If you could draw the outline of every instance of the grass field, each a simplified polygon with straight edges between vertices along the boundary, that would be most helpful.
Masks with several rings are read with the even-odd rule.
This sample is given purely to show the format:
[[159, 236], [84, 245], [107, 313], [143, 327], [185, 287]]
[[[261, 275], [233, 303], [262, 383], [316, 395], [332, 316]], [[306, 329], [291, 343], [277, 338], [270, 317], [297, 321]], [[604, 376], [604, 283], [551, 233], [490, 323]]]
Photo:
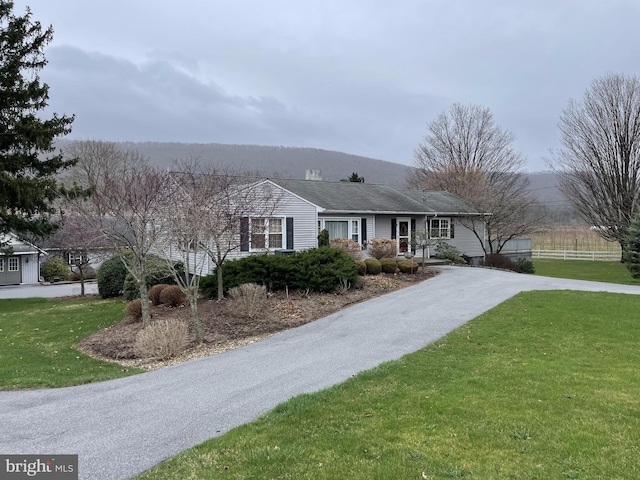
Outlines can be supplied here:
[[596, 232], [585, 226], [586, 227], [558, 227], [530, 235], [532, 242], [532, 248], [535, 250], [567, 250], [590, 251], [600, 251], [621, 252], [620, 244], [613, 242], [609, 242], [600, 237]]
[[0, 389], [60, 387], [106, 380], [130, 375], [142, 371], [137, 369], [127, 369], [115, 364], [96, 360], [77, 351], [73, 346], [81, 339], [123, 318], [123, 303], [119, 301], [84, 301], [50, 300], [38, 298], [22, 299], [0, 300]]
[[572, 260], [540, 259], [534, 259], [533, 262], [535, 269], [535, 273], [538, 275], [560, 278], [568, 278], [593, 281], [598, 281], [623, 284], [640, 285], [640, 279], [634, 279], [625, 265], [618, 262]]
[[560, 479], [640, 479], [640, 383], [637, 379], [640, 297], [601, 293], [558, 291], [522, 293], [474, 320], [425, 349], [356, 376], [344, 384], [313, 394], [300, 396], [280, 405], [258, 420], [190, 449], [141, 476], [145, 479], [285, 479]]

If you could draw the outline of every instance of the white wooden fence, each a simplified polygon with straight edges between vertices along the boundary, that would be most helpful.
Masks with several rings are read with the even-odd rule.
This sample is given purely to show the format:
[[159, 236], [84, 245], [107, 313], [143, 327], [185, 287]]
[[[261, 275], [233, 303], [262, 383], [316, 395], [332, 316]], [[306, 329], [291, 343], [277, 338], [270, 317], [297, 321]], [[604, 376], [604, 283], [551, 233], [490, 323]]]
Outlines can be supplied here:
[[572, 260], [610, 261], [619, 261], [622, 253], [614, 251], [587, 251], [565, 250], [550, 250], [534, 249], [532, 252], [532, 258], [536, 258]]

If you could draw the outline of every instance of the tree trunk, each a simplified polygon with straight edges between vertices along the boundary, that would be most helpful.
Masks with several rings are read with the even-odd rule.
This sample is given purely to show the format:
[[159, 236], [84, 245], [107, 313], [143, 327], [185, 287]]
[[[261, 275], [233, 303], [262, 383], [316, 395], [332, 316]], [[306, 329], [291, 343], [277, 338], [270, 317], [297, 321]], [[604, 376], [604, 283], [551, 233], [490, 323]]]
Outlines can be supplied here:
[[202, 343], [202, 336], [201, 327], [199, 319], [197, 300], [197, 293], [195, 294], [189, 294], [189, 301], [191, 310], [191, 314], [193, 323], [196, 343]]
[[146, 285], [146, 281], [144, 279], [138, 282], [139, 287], [141, 304], [142, 312], [142, 319], [143, 327], [149, 326], [151, 322], [150, 303], [148, 295], [148, 289]]
[[217, 299], [220, 300], [224, 298], [223, 291], [223, 280], [222, 273], [221, 264], [217, 264], [216, 266], [217, 278]]

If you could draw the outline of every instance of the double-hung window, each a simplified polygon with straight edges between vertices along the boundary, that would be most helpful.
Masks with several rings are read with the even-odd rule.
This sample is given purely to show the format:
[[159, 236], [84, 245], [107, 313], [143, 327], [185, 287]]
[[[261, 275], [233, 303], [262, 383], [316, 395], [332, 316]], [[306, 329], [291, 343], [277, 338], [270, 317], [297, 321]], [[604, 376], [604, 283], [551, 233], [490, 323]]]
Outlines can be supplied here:
[[252, 218], [250, 224], [250, 241], [252, 250], [283, 248], [283, 218]]
[[429, 221], [429, 233], [431, 238], [442, 239], [451, 239], [451, 220], [448, 218], [431, 218]]

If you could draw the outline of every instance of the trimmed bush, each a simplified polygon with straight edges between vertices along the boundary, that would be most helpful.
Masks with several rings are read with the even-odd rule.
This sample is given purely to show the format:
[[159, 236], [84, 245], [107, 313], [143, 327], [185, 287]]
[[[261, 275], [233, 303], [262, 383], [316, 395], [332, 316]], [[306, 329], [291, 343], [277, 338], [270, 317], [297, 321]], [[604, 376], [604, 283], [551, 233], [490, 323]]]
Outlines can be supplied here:
[[365, 259], [366, 269], [366, 273], [370, 275], [376, 275], [380, 274], [382, 269], [380, 261], [376, 259], [372, 258], [367, 258], [369, 259]]
[[396, 273], [398, 269], [398, 266], [396, 260], [392, 258], [384, 258], [380, 259], [381, 270], [383, 273], [392, 274]]
[[[330, 247], [324, 247], [305, 250], [289, 255], [255, 255], [223, 263], [222, 270], [225, 291], [246, 283], [254, 283], [265, 286], [269, 291], [283, 290], [287, 287], [291, 290], [307, 290], [317, 292], [332, 292], [345, 283], [355, 284], [358, 273], [356, 263], [342, 249]], [[217, 291], [216, 272], [202, 279], [200, 285], [202, 293], [208, 297], [215, 298]]]
[[[148, 288], [157, 284], [176, 284], [172, 272], [165, 260], [155, 255], [147, 255], [145, 268], [146, 272], [146, 284]], [[140, 297], [137, 281], [129, 273], [124, 279], [123, 294], [125, 300], [132, 300]], [[182, 264], [179, 262], [175, 264], [179, 274], [183, 274]]]
[[303, 251], [290, 257], [296, 272], [296, 289], [325, 293], [333, 292], [341, 285], [354, 285], [357, 280], [357, 267], [353, 259], [340, 248], [323, 247]]
[[151, 286], [148, 292], [148, 296], [153, 305], [157, 306], [161, 304], [160, 297], [161, 291], [171, 285], [162, 283], [163, 284], [159, 284]]
[[138, 357], [145, 358], [169, 359], [182, 353], [188, 344], [188, 325], [183, 321], [172, 319], [170, 320], [160, 320], [151, 324], [140, 331], [137, 335], [134, 347], [135, 352]]
[[355, 260], [360, 260], [362, 256], [361, 245], [351, 239], [345, 238], [336, 238], [330, 240], [330, 246], [344, 250], [349, 256]]
[[397, 263], [397, 265], [401, 273], [408, 274], [414, 274], [418, 271], [419, 265], [418, 263], [408, 260], [402, 260]]
[[229, 290], [228, 294], [234, 301], [238, 312], [241, 316], [251, 318], [253, 317], [263, 309], [267, 299], [266, 292], [266, 287], [263, 285], [258, 285], [254, 283], [240, 285]]
[[118, 255], [104, 261], [99, 267], [97, 272], [98, 292], [102, 298], [112, 298], [120, 296], [123, 291], [124, 281], [127, 275], [127, 271], [119, 255]]
[[40, 274], [46, 282], [60, 281], [64, 281], [68, 280], [71, 272], [68, 264], [62, 259], [58, 257], [52, 257], [41, 265]]
[[528, 260], [524, 258], [519, 258], [516, 263], [520, 273], [530, 274], [534, 274], [535, 272], [535, 268], [532, 261]]
[[126, 308], [126, 314], [136, 320], [140, 320], [142, 317], [142, 305], [140, 299], [136, 299], [127, 303]]
[[388, 239], [382, 238], [384, 239], [372, 239], [369, 243], [368, 251], [371, 256], [375, 259], [390, 258], [395, 258], [397, 254], [397, 245], [395, 240]]
[[506, 270], [510, 270], [515, 272], [519, 272], [519, 269], [516, 263], [506, 256], [501, 254], [489, 254], [485, 256], [484, 265], [488, 267]]
[[465, 264], [467, 263], [459, 249], [451, 245], [444, 241], [441, 240], [436, 243], [435, 249], [435, 257], [439, 259], [449, 260], [455, 264]]
[[161, 290], [159, 295], [159, 299], [161, 303], [169, 306], [174, 307], [184, 304], [187, 298], [178, 285], [170, 285]]
[[357, 268], [358, 274], [359, 276], [363, 276], [366, 275], [367, 270], [366, 263], [362, 260], [357, 260], [355, 261]]

